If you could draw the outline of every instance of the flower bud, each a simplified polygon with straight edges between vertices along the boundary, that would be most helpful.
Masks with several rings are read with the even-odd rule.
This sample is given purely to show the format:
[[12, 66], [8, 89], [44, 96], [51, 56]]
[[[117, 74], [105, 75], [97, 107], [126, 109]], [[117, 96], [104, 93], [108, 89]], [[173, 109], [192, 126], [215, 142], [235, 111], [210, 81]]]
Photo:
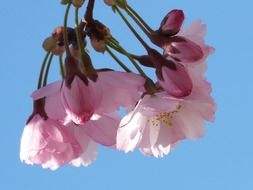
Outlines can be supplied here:
[[61, 0], [61, 4], [65, 5], [69, 3], [71, 1], [69, 0]]
[[100, 52], [104, 53], [105, 49], [105, 42], [103, 40], [99, 40], [99, 39], [93, 37], [92, 39], [91, 37], [91, 44], [94, 49], [98, 52]]
[[105, 4], [107, 4], [109, 6], [113, 6], [115, 4], [115, 0], [104, 0]]
[[49, 37], [45, 39], [42, 46], [43, 46], [44, 50], [48, 52], [50, 51], [57, 46], [57, 40], [52, 37]]
[[126, 8], [127, 7], [127, 3], [126, 0], [104, 0], [105, 4], [109, 5], [107, 6], [112, 6], [116, 5], [116, 4], [122, 8]]
[[77, 8], [79, 8], [83, 5], [84, 1], [85, 0], [71, 0], [72, 4]]
[[198, 61], [203, 58], [204, 54], [200, 46], [192, 41], [183, 37], [179, 36], [174, 36], [176, 37], [171, 37], [168, 43], [163, 47], [165, 56], [166, 55], [168, 55], [172, 57], [178, 61], [185, 62], [194, 62]]
[[182, 10], [175, 10], [177, 9], [170, 11], [164, 18], [161, 23], [159, 30], [162, 34], [169, 35], [171, 36], [177, 34], [179, 32], [184, 20], [184, 14]]

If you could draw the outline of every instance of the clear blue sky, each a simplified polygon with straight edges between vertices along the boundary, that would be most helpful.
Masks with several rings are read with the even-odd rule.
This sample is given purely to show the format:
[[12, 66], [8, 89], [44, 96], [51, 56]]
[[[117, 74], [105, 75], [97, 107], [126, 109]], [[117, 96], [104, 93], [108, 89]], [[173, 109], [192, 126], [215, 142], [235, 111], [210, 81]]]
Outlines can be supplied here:
[[[54, 172], [35, 166], [30, 166], [20, 163], [19, 156], [19, 145], [20, 139], [26, 119], [32, 111], [32, 102], [29, 96], [36, 86], [38, 74], [41, 62], [45, 53], [41, 48], [42, 40], [53, 31], [55, 26], [61, 25], [64, 11], [64, 7], [59, 4], [60, 0], [30, 0], [22, 1], [14, 0], [10, 1], [6, 0], [1, 2], [0, 11], [0, 22], [1, 26], [0, 33], [1, 44], [0, 49], [0, 83], [1, 87], [0, 104], [1, 131], [0, 138], [0, 189], [5, 190], [24, 189], [28, 190], [79, 189], [113, 190], [148, 189], [210, 190], [223, 189], [235, 190], [242, 189], [253, 189], [253, 139], [252, 110], [253, 84], [253, 62], [253, 2], [249, 0], [234, 1], [228, 0], [214, 0], [210, 1], [196, 0], [128, 0], [153, 27], [158, 26], [162, 18], [170, 9], [177, 8], [184, 9], [187, 18], [186, 25], [197, 18], [201, 18], [208, 26], [207, 42], [216, 48], [216, 52], [208, 60], [209, 69], [207, 75], [213, 86], [213, 95], [218, 105], [215, 123], [207, 125], [207, 132], [204, 138], [196, 142], [186, 141], [182, 143], [168, 156], [162, 159], [157, 159], [145, 157], [138, 152], [126, 155], [122, 153], [100, 147], [98, 158], [94, 164], [87, 168], [77, 168], [66, 166]], [[120, 37], [122, 45], [138, 53], [143, 52], [140, 46], [126, 29], [117, 16], [112, 13], [109, 8], [104, 6], [101, 0], [97, 0], [95, 15], [105, 23], [109, 25], [113, 33], [117, 38], [125, 34], [125, 38]], [[112, 67], [117, 69], [116, 65], [108, 56], [96, 55], [92, 53], [94, 61], [98, 67]], [[58, 73], [56, 63], [50, 75], [52, 80], [58, 78]]]

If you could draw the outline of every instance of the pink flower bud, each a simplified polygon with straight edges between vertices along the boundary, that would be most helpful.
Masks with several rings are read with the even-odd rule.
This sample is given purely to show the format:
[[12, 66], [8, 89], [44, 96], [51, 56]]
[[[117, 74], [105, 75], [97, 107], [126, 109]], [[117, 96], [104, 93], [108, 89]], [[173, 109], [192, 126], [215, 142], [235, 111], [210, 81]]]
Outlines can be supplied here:
[[159, 30], [162, 34], [169, 35], [171, 36], [177, 34], [179, 32], [184, 20], [184, 14], [182, 10], [175, 10], [177, 9], [170, 11], [164, 18], [161, 23]]
[[179, 61], [186, 62], [194, 62], [198, 61], [204, 57], [203, 52], [200, 46], [193, 42], [183, 37], [179, 36], [174, 36], [176, 37], [171, 37], [168, 42], [163, 47], [165, 56], [166, 55], [168, 55]]

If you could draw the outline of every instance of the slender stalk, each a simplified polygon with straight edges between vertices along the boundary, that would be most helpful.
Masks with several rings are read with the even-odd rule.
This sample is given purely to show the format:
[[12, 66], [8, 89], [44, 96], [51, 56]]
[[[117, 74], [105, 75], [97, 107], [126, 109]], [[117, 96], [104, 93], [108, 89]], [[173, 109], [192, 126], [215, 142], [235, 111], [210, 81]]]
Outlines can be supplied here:
[[110, 49], [110, 47], [109, 49], [106, 45], [106, 50], [113, 59], [127, 72], [131, 72], [131, 70], [117, 57]]
[[60, 55], [59, 58], [60, 71], [61, 73], [62, 79], [66, 78], [65, 77], [65, 73], [64, 66], [62, 58], [62, 55]]
[[79, 13], [79, 8], [76, 8], [75, 11], [75, 21], [76, 29], [75, 27], [77, 41], [79, 50], [80, 53], [82, 58], [84, 57], [84, 46], [82, 42], [82, 39], [80, 33], [79, 22], [79, 18], [78, 13], [79, 15], [78, 11]]
[[114, 6], [116, 11], [117, 11], [120, 16], [124, 22], [125, 22], [128, 27], [136, 37], [143, 46], [144, 48], [148, 50], [149, 48], [150, 50], [150, 48], [147, 44], [141, 37], [137, 32], [128, 21], [117, 6]]
[[81, 32], [79, 26], [78, 7], [77, 9], [76, 7], [75, 14], [75, 18], [76, 30], [75, 28], [76, 34], [78, 45], [79, 51], [84, 65], [86, 74], [89, 75], [93, 75], [95, 73], [95, 69], [94, 69], [92, 64], [91, 62], [86, 55], [86, 53], [84, 49], [84, 45], [82, 41], [82, 37], [80, 33]]
[[149, 38], [150, 35], [150, 31], [142, 24], [144, 23], [142, 23], [135, 17], [136, 16], [132, 14], [128, 9], [124, 9], [127, 13], [135, 22], [141, 29]]
[[149, 32], [152, 32], [153, 31], [151, 27], [149, 27], [149, 26], [144, 20], [143, 18], [142, 20], [142, 18], [133, 8], [128, 5], [127, 6], [126, 11], [129, 12], [131, 12], [142, 24]]
[[66, 52], [67, 55], [71, 55], [69, 47], [68, 35], [67, 28], [67, 24], [69, 12], [71, 5], [71, 1], [67, 6], [65, 13], [64, 20], [64, 41]]
[[[124, 50], [123, 52], [121, 48], [120, 48], [118, 43], [116, 44], [109, 40], [105, 41], [106, 44], [107, 45], [111, 48], [118, 52], [119, 53], [123, 55], [125, 55]], [[128, 52], [128, 56], [129, 55], [134, 58], [138, 57], [138, 56]]]
[[133, 55], [129, 53], [117, 43], [117, 44], [114, 43], [114, 40], [109, 40], [107, 43], [109, 46], [110, 44], [113, 49], [116, 46], [116, 50], [123, 54], [123, 55], [127, 56], [127, 57], [132, 63], [138, 71], [142, 77], [146, 79], [145, 87], [147, 91], [149, 94], [153, 94], [157, 92], [156, 85], [154, 83], [145, 73], [135, 60], [136, 56], [137, 57], [139, 56]]
[[85, 20], [89, 23], [93, 21], [93, 12], [95, 1], [96, 0], [89, 0], [86, 11], [85, 16]]
[[46, 56], [44, 58], [40, 71], [40, 75], [39, 76], [37, 89], [41, 88], [43, 77], [44, 72], [47, 61], [50, 54], [50, 50], [49, 52], [47, 52]]
[[55, 55], [51, 54], [49, 59], [47, 65], [44, 77], [43, 86], [43, 87], [47, 85], [47, 81], [50, 68], [52, 61], [52, 60], [54, 56]]

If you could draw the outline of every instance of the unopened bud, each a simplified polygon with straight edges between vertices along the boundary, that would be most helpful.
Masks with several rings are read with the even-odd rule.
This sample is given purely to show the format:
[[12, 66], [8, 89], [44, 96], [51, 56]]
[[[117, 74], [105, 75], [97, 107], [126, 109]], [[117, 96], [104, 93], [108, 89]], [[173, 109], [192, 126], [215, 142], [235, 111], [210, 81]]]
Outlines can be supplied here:
[[164, 18], [161, 23], [159, 30], [162, 34], [169, 35], [171, 36], [177, 34], [180, 30], [184, 20], [184, 14], [182, 10], [175, 10], [177, 9], [170, 11]]
[[71, 0], [72, 4], [77, 8], [79, 8], [83, 5], [84, 1], [85, 0]]
[[178, 61], [185, 62], [196, 62], [202, 59], [204, 55], [204, 54], [200, 46], [192, 41], [181, 36], [175, 36], [170, 38], [169, 43], [163, 47], [164, 49], [164, 54], [172, 57]]
[[108, 6], [113, 6], [115, 4], [115, 0], [104, 0], [105, 4], [110, 5]]
[[105, 4], [106, 4], [110, 6], [118, 5], [119, 6], [122, 8], [126, 8], [127, 7], [127, 3], [126, 0], [104, 0]]
[[91, 38], [91, 44], [94, 49], [98, 52], [100, 52], [104, 53], [105, 49], [106, 46], [104, 41], [102, 40], [96, 39], [98, 38]]
[[58, 26], [57, 29], [56, 27], [52, 35], [54, 39], [58, 39], [57, 40], [64, 38], [63, 37], [64, 28], [62, 26]]
[[49, 37], [45, 39], [42, 46], [43, 46], [44, 50], [48, 52], [50, 51], [57, 46], [57, 40], [52, 37]]
[[71, 0], [61, 0], [61, 4], [66, 5], [66, 4], [70, 3]]
[[58, 56], [63, 54], [65, 51], [65, 46], [63, 46], [57, 45], [56, 47], [51, 50], [51, 53]]

